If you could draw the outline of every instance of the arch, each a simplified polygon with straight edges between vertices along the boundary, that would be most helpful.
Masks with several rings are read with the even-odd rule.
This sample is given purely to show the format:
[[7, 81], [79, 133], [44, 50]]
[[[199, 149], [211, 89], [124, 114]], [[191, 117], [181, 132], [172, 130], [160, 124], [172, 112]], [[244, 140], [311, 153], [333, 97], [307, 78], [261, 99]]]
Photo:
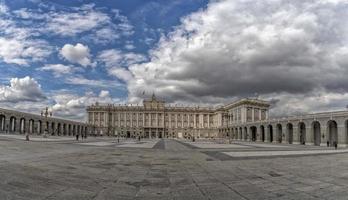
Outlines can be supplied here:
[[31, 119], [29, 121], [29, 128], [28, 132], [31, 134], [35, 133], [34, 132], [34, 121], [35, 120]]
[[68, 124], [68, 135], [71, 136], [71, 124]]
[[298, 125], [298, 132], [300, 144], [305, 145], [306, 141], [306, 126], [304, 122], [300, 122]]
[[239, 137], [240, 135], [239, 139], [242, 140], [243, 138], [243, 131], [241, 130], [243, 130], [241, 126], [239, 129]]
[[51, 124], [51, 128], [52, 132], [51, 135], [55, 135], [56, 131], [55, 124], [53, 121]]
[[72, 133], [73, 131], [73, 136], [75, 136], [76, 132], [76, 126], [75, 125], [71, 126], [73, 127]]
[[290, 123], [289, 122], [286, 126], [288, 141], [288, 143], [291, 144], [293, 143], [293, 125]]
[[328, 138], [327, 136], [330, 146], [334, 146], [334, 143], [338, 144], [339, 140], [338, 142], [338, 133], [337, 122], [333, 120], [329, 120], [331, 121], [328, 121], [327, 126], [328, 133], [327, 134]]
[[65, 136], [67, 134], [66, 129], [67, 128], [65, 122], [63, 125], [63, 135]]
[[37, 133], [40, 134], [42, 133], [42, 122], [40, 119], [37, 123]]
[[320, 146], [321, 140], [321, 126], [319, 122], [318, 121], [314, 121], [312, 124], [313, 135], [314, 145], [319, 146]]
[[346, 139], [345, 144], [348, 144], [348, 120], [346, 120], [345, 123], [345, 137]]
[[16, 117], [12, 116], [11, 118], [10, 116], [10, 125], [9, 132], [15, 132], [16, 130], [16, 121], [17, 121]]
[[273, 127], [270, 123], [268, 126], [268, 134], [267, 132], [268, 140], [269, 142], [273, 142]]
[[50, 122], [46, 121], [46, 125], [45, 130], [46, 133], [44, 134], [49, 134], [50, 132], [49, 127], [49, 123]]
[[280, 143], [282, 143], [282, 136], [283, 134], [282, 129], [282, 125], [280, 124], [278, 124], [276, 125], [277, 129], [277, 141]]
[[20, 133], [21, 134], [25, 133], [26, 126], [26, 122], [25, 118], [21, 118], [20, 121], [20, 131], [19, 129]]
[[5, 131], [5, 127], [6, 117], [5, 115], [0, 115], [0, 131]]
[[262, 124], [260, 127], [261, 139], [261, 141], [264, 142], [265, 140], [265, 128]]
[[252, 141], [256, 141], [257, 139], [257, 130], [256, 126], [252, 126], [251, 128], [250, 126], [251, 138]]
[[61, 135], [61, 123], [58, 123], [57, 126], [57, 131], [56, 131], [58, 136]]

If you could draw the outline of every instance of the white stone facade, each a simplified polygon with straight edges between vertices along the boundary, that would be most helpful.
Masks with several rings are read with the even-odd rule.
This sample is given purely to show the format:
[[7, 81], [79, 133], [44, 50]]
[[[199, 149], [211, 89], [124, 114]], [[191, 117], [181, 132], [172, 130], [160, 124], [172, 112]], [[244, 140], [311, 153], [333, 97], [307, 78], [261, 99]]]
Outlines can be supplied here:
[[[126, 137], [165, 138], [205, 138], [220, 137], [226, 135], [226, 126], [228, 121], [236, 123], [251, 121], [255, 121], [262, 118], [268, 117], [268, 110], [269, 104], [265, 101], [246, 99], [217, 108], [207, 107], [186, 107], [170, 106], [166, 105], [164, 101], [158, 100], [154, 96], [149, 100], [144, 100], [142, 106], [122, 105], [100, 105], [97, 103], [87, 108], [88, 116], [88, 122], [93, 133], [97, 135], [114, 135]], [[252, 110], [251, 115], [251, 119], [248, 113]], [[260, 110], [260, 112], [256, 111], [257, 117], [254, 110]]]

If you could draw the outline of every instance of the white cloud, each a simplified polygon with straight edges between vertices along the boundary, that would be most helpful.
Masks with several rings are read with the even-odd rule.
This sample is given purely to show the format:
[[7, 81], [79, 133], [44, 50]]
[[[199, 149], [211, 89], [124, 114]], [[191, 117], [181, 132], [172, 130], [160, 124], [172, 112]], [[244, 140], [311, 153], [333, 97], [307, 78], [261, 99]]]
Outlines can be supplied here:
[[73, 36], [77, 34], [91, 30], [106, 24], [110, 22], [110, 19], [107, 14], [100, 12], [96, 11], [91, 7], [86, 6], [80, 9], [74, 9], [77, 11], [67, 12], [53, 12], [49, 13], [47, 23], [47, 30], [53, 33], [64, 36]]
[[[344, 94], [348, 89], [345, 75], [347, 70], [345, 57], [348, 38], [348, 17], [347, 6], [340, 1], [330, 2], [332, 1], [296, 1], [276, 0], [254, 1], [237, 0], [233, 1], [212, 1], [205, 10], [198, 11], [182, 19], [182, 24], [167, 36], [163, 36], [155, 48], [150, 51], [150, 62], [136, 63], [128, 68], [133, 77], [128, 83], [129, 99], [132, 102], [141, 100], [140, 91], [152, 91], [171, 102], [176, 102], [184, 100], [194, 102], [200, 101], [215, 103], [240, 97], [252, 96], [256, 93], [266, 96], [273, 95], [276, 100], [278, 94], [288, 94], [288, 98], [300, 99], [302, 95], [309, 94], [320, 89], [326, 91], [333, 90], [339, 94]], [[277, 104], [280, 108], [283, 104]]]
[[118, 10], [114, 10], [115, 15], [111, 16], [94, 7], [94, 4], [87, 4], [79, 8], [75, 7], [72, 8], [68, 11], [50, 12], [46, 14], [45, 28], [42, 29], [42, 32], [47, 32], [65, 37], [73, 37], [78, 35], [85, 34], [82, 38], [83, 39], [94, 41], [95, 43], [106, 44], [114, 41], [122, 36], [128, 36], [133, 34], [133, 27], [125, 16], [121, 15]]
[[119, 79], [124, 81], [127, 82], [133, 79], [133, 75], [132, 74], [126, 67], [133, 64], [138, 63], [144, 62], [147, 58], [143, 55], [130, 52], [126, 53], [115, 49], [108, 49], [110, 50], [105, 50], [101, 52], [98, 56], [98, 61], [104, 63], [107, 68], [108, 73], [111, 75], [115, 76]]
[[0, 15], [5, 14], [9, 13], [8, 12], [8, 8], [5, 4], [1, 3], [0, 4]]
[[10, 81], [10, 85], [8, 86], [4, 85], [0, 85], [0, 102], [9, 102], [16, 103], [20, 102], [25, 101], [35, 102], [44, 100], [46, 98], [41, 89], [41, 87], [36, 80], [32, 78], [27, 76], [28, 77], [20, 78], [12, 78]]
[[95, 87], [110, 88], [115, 87], [120, 88], [124, 87], [124, 85], [116, 81], [104, 80], [95, 80], [89, 79], [79, 76], [73, 76], [71, 77], [67, 77], [66, 79], [66, 83], [76, 85], [83, 85]]
[[84, 46], [83, 44], [77, 43], [75, 46], [71, 44], [65, 44], [61, 50], [60, 49], [60, 53], [64, 58], [72, 63], [77, 63], [85, 67], [88, 66], [93, 65], [91, 62], [90, 57], [91, 57], [89, 48], [87, 47], [89, 46]]
[[73, 66], [60, 64], [46, 64], [45, 66], [40, 68], [39, 70], [44, 71], [52, 71], [55, 76], [58, 77], [62, 76], [63, 75], [70, 74], [74, 71]]
[[52, 96], [55, 101], [55, 103], [52, 107], [53, 112], [58, 116], [71, 118], [72, 119], [77, 119], [81, 120], [85, 118], [85, 114], [87, 106], [91, 105], [97, 102], [104, 104], [110, 104], [118, 102], [121, 102], [121, 100], [112, 98], [109, 92], [110, 91], [103, 90], [97, 95], [92, 92], [88, 92], [82, 96], [81, 96], [64, 91], [60, 92], [58, 92]]
[[20, 24], [14, 19], [12, 14], [8, 7], [4, 3], [0, 3], [0, 60], [6, 63], [13, 64], [24, 65], [28, 65], [32, 62], [45, 60], [44, 59], [52, 53], [52, 48], [45, 40], [36, 38], [38, 32], [31, 27], [27, 27]]

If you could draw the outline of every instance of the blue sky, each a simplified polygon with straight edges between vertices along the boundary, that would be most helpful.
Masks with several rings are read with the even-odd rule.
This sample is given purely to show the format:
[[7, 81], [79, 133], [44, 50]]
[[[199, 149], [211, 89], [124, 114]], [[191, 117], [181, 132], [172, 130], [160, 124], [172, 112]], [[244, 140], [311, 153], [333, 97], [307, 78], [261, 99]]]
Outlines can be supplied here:
[[[129, 55], [129, 60], [117, 63], [118, 67], [127, 68], [130, 62], [147, 62], [149, 52], [162, 36], [174, 30], [174, 27], [179, 25], [182, 17], [207, 6], [207, 1], [203, 0], [175, 1], [151, 1], [135, 0], [125, 1], [121, 0], [95, 1], [76, 1], [64, 0], [60, 1], [20, 0], [0, 0], [3, 12], [0, 16], [4, 24], [8, 23], [9, 32], [1, 31], [0, 35], [7, 39], [12, 39], [17, 42], [29, 42], [21, 49], [12, 49], [16, 51], [23, 51], [14, 56], [9, 52], [5, 52], [0, 56], [1, 82], [4, 86], [9, 85], [11, 78], [23, 78], [28, 76], [41, 86], [42, 93], [48, 96], [58, 92], [62, 92], [82, 96], [86, 93], [92, 93], [98, 94], [102, 91], [107, 91], [111, 99], [122, 102], [127, 101], [127, 84], [121, 79], [109, 73], [105, 63], [97, 58], [104, 50], [112, 50], [120, 54]], [[72, 57], [69, 61], [61, 52], [63, 47], [67, 45], [74, 46], [78, 44], [88, 49], [88, 62], [83, 64]], [[48, 97], [44, 102], [52, 106], [57, 103], [55, 99]], [[13, 106], [8, 99], [4, 98], [2, 104], [6, 107]], [[35, 48], [33, 53], [22, 52], [28, 48]], [[23, 100], [28, 101], [28, 97], [22, 99], [14, 100], [17, 104]], [[20, 32], [24, 36], [17, 36]]]
[[157, 96], [172, 104], [215, 106], [246, 97], [258, 97], [272, 102], [271, 116], [279, 116], [346, 109], [348, 94], [348, 58], [348, 0], [322, 0], [318, 1], [306, 0], [209, 0], [147, 1], [134, 0], [102, 1], [82, 1], [0, 0], [0, 106], [13, 109], [39, 113], [44, 107], [49, 106], [55, 115], [72, 119], [85, 120], [85, 107], [95, 102], [121, 104], [127, 103], [138, 104], [155, 92]]
[[[13, 0], [1, 2], [8, 7], [10, 13], [8, 17], [12, 20], [20, 27], [34, 28], [33, 32], [38, 35], [30, 36], [34, 38], [45, 41], [50, 47], [52, 52], [42, 60], [37, 61], [28, 59], [28, 66], [24, 66], [16, 63], [7, 63], [0, 59], [0, 65], [2, 73], [2, 81], [6, 83], [12, 77], [20, 77], [29, 76], [39, 80], [43, 90], [48, 92], [54, 90], [66, 89], [82, 95], [88, 90], [97, 92], [105, 88], [99, 86], [70, 84], [61, 77], [57, 77], [50, 71], [42, 71], [38, 70], [43, 66], [50, 64], [75, 65], [74, 67], [80, 67], [78, 63], [72, 63], [62, 57], [59, 53], [59, 49], [66, 44], [70, 44], [75, 45], [79, 43], [89, 48], [91, 60], [95, 58], [102, 50], [114, 49], [125, 53], [129, 52], [143, 55], [146, 62], [148, 52], [158, 41], [161, 35], [172, 31], [174, 26], [179, 25], [181, 17], [197, 10], [205, 7], [207, 2], [202, 0], [182, 1], [141, 1], [137, 0], [125, 1], [120, 0], [100, 1], [41, 1]], [[61, 33], [57, 33], [58, 30], [35, 30], [35, 28], [40, 29], [46, 29], [48, 17], [41, 19], [35, 19], [34, 15], [41, 16], [46, 14], [55, 15], [74, 14], [83, 16], [83, 12], [90, 14], [95, 14], [96, 20], [100, 15], [110, 20], [103, 25], [93, 25], [83, 28], [75, 27], [77, 30], [67, 34]], [[112, 96], [122, 98], [127, 97], [127, 90], [125, 84], [116, 77], [109, 75], [103, 67], [101, 62], [93, 61], [96, 62], [94, 67], [89, 66], [75, 72], [72, 76], [87, 79], [109, 81], [112, 85], [107, 85]], [[106, 38], [97, 38], [95, 32], [101, 28], [110, 28], [110, 35], [106, 35]], [[74, 29], [74, 27], [62, 27], [62, 32], [66, 31], [65, 29]], [[72, 20], [67, 17], [61, 20]], [[123, 24], [124, 27], [116, 27]], [[70, 25], [62, 22], [65, 26]], [[23, 17], [26, 13], [28, 17]], [[111, 26], [117, 26], [112, 29]], [[61, 27], [52, 27], [58, 29]]]

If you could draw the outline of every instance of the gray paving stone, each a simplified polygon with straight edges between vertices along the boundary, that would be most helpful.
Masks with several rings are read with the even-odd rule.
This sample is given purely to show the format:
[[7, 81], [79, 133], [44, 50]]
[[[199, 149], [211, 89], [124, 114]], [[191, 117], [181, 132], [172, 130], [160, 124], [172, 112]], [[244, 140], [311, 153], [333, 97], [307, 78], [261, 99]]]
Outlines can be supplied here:
[[[347, 199], [348, 193], [348, 163], [347, 154], [338, 154], [307, 156], [279, 157], [258, 159], [224, 160], [214, 156], [226, 151], [226, 144], [220, 149], [218, 144], [212, 144], [216, 149], [193, 148], [189, 145], [173, 140], [148, 140], [146, 145], [129, 140], [125, 140], [116, 145], [101, 145], [115, 142], [106, 138], [100, 139], [96, 138], [84, 142], [96, 143], [100, 145], [80, 145], [74, 141], [68, 142], [26, 142], [14, 139], [0, 140], [0, 199], [95, 199], [99, 200], [106, 199], [181, 199], [259, 199]], [[234, 144], [228, 151], [253, 151], [257, 149], [270, 151], [289, 150], [289, 146], [276, 145], [256, 145], [248, 144], [241, 148], [236, 149]], [[303, 147], [300, 151], [304, 151], [311, 148]], [[123, 144], [128, 147], [118, 148]]]

